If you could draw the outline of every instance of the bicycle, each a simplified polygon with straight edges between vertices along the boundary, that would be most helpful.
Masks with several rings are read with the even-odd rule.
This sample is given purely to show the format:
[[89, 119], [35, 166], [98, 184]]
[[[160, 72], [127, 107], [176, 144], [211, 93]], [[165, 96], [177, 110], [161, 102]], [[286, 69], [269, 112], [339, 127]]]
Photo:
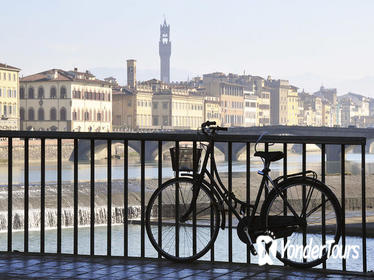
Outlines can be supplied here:
[[[269, 175], [271, 162], [278, 161], [284, 157], [283, 152], [274, 151], [266, 152], [257, 150], [257, 144], [261, 141], [261, 136], [256, 142], [254, 156], [261, 157], [265, 167], [257, 173], [263, 177], [254, 204], [248, 203], [239, 199], [225, 187], [218, 173], [214, 155], [214, 140], [217, 131], [223, 131], [228, 129], [216, 126], [214, 122], [207, 121], [201, 125], [202, 132], [210, 138], [200, 172], [197, 174], [197, 165], [201, 152], [201, 148], [179, 148], [179, 159], [176, 147], [171, 150], [173, 169], [177, 171], [194, 171], [194, 174], [184, 173], [165, 182], [155, 190], [150, 199], [146, 211], [146, 229], [150, 240], [155, 249], [165, 258], [175, 261], [194, 261], [207, 253], [214, 244], [220, 228], [225, 230], [226, 208], [230, 210], [238, 220], [237, 231], [239, 239], [248, 245], [251, 253], [256, 256], [257, 252], [254, 246], [259, 235], [271, 235], [272, 239], [282, 239], [305, 249], [310, 240], [315, 244], [335, 246], [339, 242], [341, 231], [341, 208], [337, 198], [327, 185], [318, 180], [315, 172], [310, 170], [285, 176], [281, 176], [273, 180]], [[300, 254], [294, 255], [282, 252], [277, 246], [276, 257], [285, 264], [303, 268], [312, 267], [320, 264], [326, 260], [332, 252], [326, 247], [321, 249], [317, 256]], [[265, 187], [268, 191], [268, 196], [264, 199], [258, 216], [259, 203]], [[207, 169], [209, 157], [211, 172]], [[196, 155], [191, 155], [194, 150]], [[191, 158], [196, 159], [193, 163]]]

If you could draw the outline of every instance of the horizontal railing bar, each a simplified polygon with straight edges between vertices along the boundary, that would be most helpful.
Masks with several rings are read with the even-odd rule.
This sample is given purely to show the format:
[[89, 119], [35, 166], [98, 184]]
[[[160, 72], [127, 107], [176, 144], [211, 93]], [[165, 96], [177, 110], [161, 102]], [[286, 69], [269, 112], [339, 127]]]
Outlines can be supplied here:
[[[171, 133], [167, 132], [163, 133], [118, 133], [114, 132], [110, 133], [90, 132], [65, 132], [33, 131], [0, 131], [0, 137], [26, 138], [67, 139], [81, 139], [110, 140], [134, 140], [155, 141], [155, 139], [162, 141], [209, 141], [210, 138], [202, 134], [196, 132], [196, 130], [191, 130], [189, 134], [184, 131], [180, 133], [176, 132]], [[260, 142], [283, 143], [295, 143], [318, 144], [344, 144], [359, 145], [366, 144], [366, 137], [322, 136], [296, 136], [274, 135], [265, 135]], [[222, 133], [216, 135], [213, 139], [217, 142], [256, 142], [260, 135], [234, 134]]]

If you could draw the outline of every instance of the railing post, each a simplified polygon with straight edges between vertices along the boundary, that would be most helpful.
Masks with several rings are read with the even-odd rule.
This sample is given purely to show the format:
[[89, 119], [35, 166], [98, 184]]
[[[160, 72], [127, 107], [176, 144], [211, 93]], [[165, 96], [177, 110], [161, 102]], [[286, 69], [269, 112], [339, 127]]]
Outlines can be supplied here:
[[112, 151], [111, 147], [112, 143], [110, 139], [108, 140], [107, 141], [107, 256], [111, 256], [111, 241], [112, 227], [111, 229], [112, 221], [112, 161], [111, 159], [112, 155]]
[[74, 151], [73, 149], [74, 157], [74, 180], [73, 185], [74, 183], [73, 190], [73, 206], [74, 218], [73, 225], [74, 229], [73, 230], [73, 254], [76, 255], [78, 254], [78, 140], [76, 137], [74, 140]]
[[41, 209], [40, 217], [41, 215], [40, 224], [40, 231], [41, 229], [40, 236], [40, 252], [43, 253], [45, 252], [45, 138], [41, 138], [41, 203], [40, 205]]
[[7, 247], [8, 252], [12, 252], [12, 229], [13, 225], [12, 220], [13, 220], [12, 211], [13, 204], [12, 203], [13, 199], [12, 198], [13, 192], [12, 173], [13, 163], [12, 158], [13, 158], [12, 154], [13, 146], [13, 139], [9, 137], [8, 140], [8, 230], [7, 238], [8, 244], [8, 249]]
[[90, 255], [93, 256], [95, 255], [95, 142], [94, 138], [91, 138], [90, 143]]
[[62, 240], [62, 142], [61, 138], [58, 138], [57, 141], [57, 254], [61, 254]]
[[366, 181], [365, 172], [366, 168], [365, 155], [365, 143], [364, 143], [362, 144], [361, 145], [361, 173], [362, 193], [362, 238], [363, 266], [363, 272], [367, 273], [367, 258], [366, 245], [367, 247], [366, 240], [367, 236], [366, 227]]
[[29, 229], [28, 230], [29, 223], [29, 138], [24, 138], [24, 252], [27, 253], [28, 251]]
[[141, 142], [141, 257], [144, 258], [145, 256], [145, 142], [143, 139]]

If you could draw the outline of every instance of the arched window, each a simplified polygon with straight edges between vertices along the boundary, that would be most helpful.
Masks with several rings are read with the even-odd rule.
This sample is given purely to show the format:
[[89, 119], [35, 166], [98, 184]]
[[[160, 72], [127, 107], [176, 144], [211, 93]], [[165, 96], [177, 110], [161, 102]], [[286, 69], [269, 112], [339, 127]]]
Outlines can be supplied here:
[[35, 119], [35, 115], [34, 110], [33, 108], [30, 108], [28, 112], [28, 119], [29, 121], [33, 121]]
[[63, 85], [60, 90], [60, 98], [63, 99], [67, 98], [67, 92], [65, 87]]
[[50, 98], [54, 98], [53, 99], [57, 98], [57, 92], [56, 87], [52, 86], [54, 87], [51, 87], [50, 92]]
[[20, 120], [25, 120], [25, 111], [23, 107], [21, 107], [20, 110]]
[[25, 92], [24, 87], [21, 87], [20, 90], [20, 99], [24, 99], [25, 97]]
[[56, 108], [51, 108], [50, 113], [50, 120], [55, 121], [57, 118]]
[[44, 98], [44, 88], [43, 87], [39, 87], [38, 90], [38, 99], [40, 99]]
[[38, 120], [40, 121], [44, 120], [44, 109], [43, 108], [39, 108], [38, 111]]
[[72, 116], [72, 118], [74, 121], [77, 120], [77, 113], [74, 109]]
[[28, 90], [28, 98], [30, 99], [34, 99], [34, 88], [32, 87], [31, 86]]
[[62, 121], [66, 121], [66, 110], [63, 106], [60, 110], [60, 120]]

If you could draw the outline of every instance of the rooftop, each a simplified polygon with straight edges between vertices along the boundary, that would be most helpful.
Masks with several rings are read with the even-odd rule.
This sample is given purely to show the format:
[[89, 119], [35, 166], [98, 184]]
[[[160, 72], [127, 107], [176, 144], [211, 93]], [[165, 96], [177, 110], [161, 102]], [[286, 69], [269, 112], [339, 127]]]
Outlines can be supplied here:
[[66, 81], [87, 82], [94, 83], [109, 84], [108, 82], [97, 79], [95, 76], [88, 71], [84, 72], [79, 72], [76, 68], [71, 71], [66, 71], [59, 69], [52, 69], [42, 72], [24, 77], [19, 80], [22, 82], [37, 82], [54, 80], [55, 81]]
[[7, 64], [0, 63], [0, 69], [11, 70], [15, 71], [19, 71], [22, 70], [13, 66], [11, 66]]

